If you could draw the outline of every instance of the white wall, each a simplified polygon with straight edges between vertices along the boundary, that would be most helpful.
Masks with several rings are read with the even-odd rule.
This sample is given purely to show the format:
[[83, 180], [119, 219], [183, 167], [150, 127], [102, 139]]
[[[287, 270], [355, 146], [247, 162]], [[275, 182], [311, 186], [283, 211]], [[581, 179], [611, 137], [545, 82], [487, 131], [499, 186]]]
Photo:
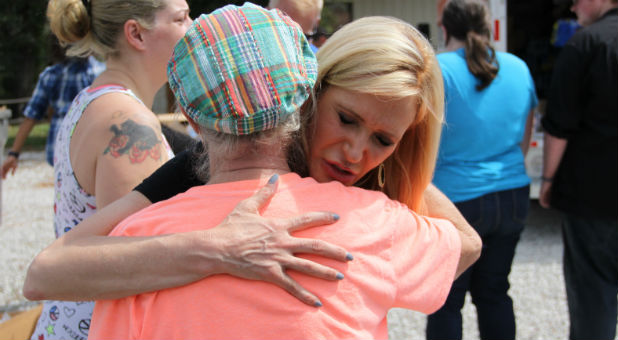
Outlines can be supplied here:
[[493, 44], [496, 50], [503, 51], [507, 51], [507, 0], [489, 0], [490, 9], [492, 20], [491, 24], [492, 26]]
[[353, 6], [353, 18], [357, 18], [374, 15], [383, 15], [396, 17], [416, 26], [420, 23], [430, 23], [430, 38], [435, 48], [441, 43], [441, 33], [437, 25], [437, 8], [435, 0], [352, 0]]
[[[437, 0], [329, 0], [333, 2], [345, 2], [352, 3], [353, 12], [352, 15], [354, 19], [366, 16], [377, 15], [383, 15], [396, 17], [416, 26], [421, 23], [430, 23], [430, 39], [434, 47], [439, 50], [442, 48], [444, 43], [441, 31], [437, 25]], [[495, 33], [494, 27], [497, 19], [499, 27], [499, 40], [494, 40], [493, 43], [497, 50], [506, 51], [507, 31], [507, 17], [506, 8], [507, 0], [488, 0], [489, 5], [492, 18], [491, 24], [493, 33]]]

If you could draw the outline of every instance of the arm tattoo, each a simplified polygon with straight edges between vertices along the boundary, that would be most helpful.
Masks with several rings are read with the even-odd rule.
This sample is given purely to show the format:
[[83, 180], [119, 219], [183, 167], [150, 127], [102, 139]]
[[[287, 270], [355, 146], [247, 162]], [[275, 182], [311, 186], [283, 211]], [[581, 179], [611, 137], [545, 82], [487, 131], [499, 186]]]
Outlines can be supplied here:
[[125, 154], [129, 156], [131, 163], [141, 163], [149, 156], [155, 160], [161, 160], [161, 155], [160, 144], [162, 143], [153, 129], [146, 125], [138, 124], [129, 118], [119, 126], [114, 124], [109, 128], [114, 134], [103, 154], [111, 154], [115, 159]]

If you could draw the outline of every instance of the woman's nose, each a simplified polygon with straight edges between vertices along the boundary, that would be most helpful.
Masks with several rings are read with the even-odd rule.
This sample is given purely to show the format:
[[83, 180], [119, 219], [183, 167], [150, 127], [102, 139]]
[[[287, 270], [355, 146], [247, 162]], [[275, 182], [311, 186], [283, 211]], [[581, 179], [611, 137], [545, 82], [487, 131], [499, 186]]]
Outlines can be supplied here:
[[357, 140], [353, 138], [353, 139], [347, 141], [344, 145], [345, 145], [344, 152], [347, 162], [352, 163], [359, 163], [362, 159], [365, 152], [366, 147], [366, 143], [363, 141]]

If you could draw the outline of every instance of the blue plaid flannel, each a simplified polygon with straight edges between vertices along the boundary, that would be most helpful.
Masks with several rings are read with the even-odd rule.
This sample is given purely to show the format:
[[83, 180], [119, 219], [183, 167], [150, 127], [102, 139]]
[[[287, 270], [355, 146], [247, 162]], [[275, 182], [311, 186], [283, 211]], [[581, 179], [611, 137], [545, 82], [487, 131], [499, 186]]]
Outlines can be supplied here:
[[69, 108], [75, 96], [84, 88], [90, 85], [95, 78], [105, 69], [105, 65], [92, 57], [86, 59], [69, 59], [64, 63], [60, 63], [47, 67], [40, 75], [32, 96], [23, 113], [25, 117], [36, 120], [46, 119], [48, 106], [53, 109], [53, 115], [51, 119], [49, 133], [47, 137], [46, 150], [46, 158], [49, 164], [53, 165], [54, 146], [58, 127]]

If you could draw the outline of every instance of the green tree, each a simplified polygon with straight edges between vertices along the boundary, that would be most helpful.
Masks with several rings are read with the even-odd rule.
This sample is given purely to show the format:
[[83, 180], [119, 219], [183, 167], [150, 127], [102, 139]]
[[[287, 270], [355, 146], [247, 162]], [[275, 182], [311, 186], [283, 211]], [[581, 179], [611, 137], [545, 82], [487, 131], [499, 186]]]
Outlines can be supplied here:
[[[216, 9], [229, 4], [241, 5], [248, 1], [244, 0], [187, 0], [191, 8], [191, 13], [192, 17], [196, 17], [204, 13], [206, 14], [211, 12]], [[268, 0], [254, 0], [249, 2], [251, 2], [264, 7], [268, 5]]]
[[36, 81], [38, 74], [47, 63], [46, 54], [48, 47], [48, 32], [46, 25], [45, 9], [47, 0], [28, 0], [26, 1], [0, 1], [0, 32], [2, 32], [2, 39], [0, 39], [0, 99], [26, 97], [30, 95]]

